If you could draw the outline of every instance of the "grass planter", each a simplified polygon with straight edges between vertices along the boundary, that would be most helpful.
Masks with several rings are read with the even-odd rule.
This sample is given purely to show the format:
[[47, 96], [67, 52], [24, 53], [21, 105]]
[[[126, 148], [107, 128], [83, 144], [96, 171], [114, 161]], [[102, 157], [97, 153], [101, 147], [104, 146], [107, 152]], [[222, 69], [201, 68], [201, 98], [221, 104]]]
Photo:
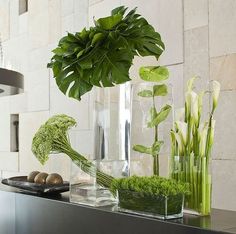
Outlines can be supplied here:
[[134, 191], [126, 190], [118, 190], [119, 202], [119, 210], [122, 212], [135, 214], [162, 219], [170, 219], [179, 218], [183, 217], [183, 212], [184, 196], [183, 194], [179, 194], [171, 196], [165, 196], [161, 195], [157, 196], [146, 195]]
[[158, 176], [142, 177], [133, 176], [128, 178], [115, 179], [112, 183], [111, 190], [114, 194], [118, 191], [119, 205], [119, 211], [127, 213], [136, 214], [144, 216], [152, 217], [160, 219], [168, 219], [181, 218], [183, 215], [183, 207], [185, 194], [189, 194], [189, 187], [184, 183], [175, 181], [175, 180], [163, 178]]

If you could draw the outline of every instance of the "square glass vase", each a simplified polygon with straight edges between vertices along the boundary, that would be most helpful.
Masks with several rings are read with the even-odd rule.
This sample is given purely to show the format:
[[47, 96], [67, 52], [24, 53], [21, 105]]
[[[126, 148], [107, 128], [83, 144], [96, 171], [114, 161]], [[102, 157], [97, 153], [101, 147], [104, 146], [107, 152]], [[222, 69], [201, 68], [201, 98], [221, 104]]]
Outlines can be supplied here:
[[126, 165], [126, 161], [120, 160], [93, 160], [92, 163], [94, 166], [94, 172], [90, 170], [90, 173], [84, 172], [79, 166], [72, 163], [71, 169], [70, 190], [70, 202], [94, 207], [98, 207], [112, 205], [117, 204], [118, 200], [119, 199], [115, 198], [108, 188], [103, 187], [99, 185], [98, 181], [101, 177], [98, 178], [97, 170], [108, 175], [114, 176], [118, 176], [124, 169]]
[[160, 219], [164, 219], [162, 220], [168, 219], [183, 218], [183, 212], [184, 196], [183, 194], [179, 194], [171, 196], [162, 196], [164, 195], [155, 196], [140, 194], [140, 193], [128, 190], [118, 191], [119, 202], [118, 205], [118, 210], [122, 212], [127, 213], [150, 217]]
[[172, 156], [171, 169], [171, 178], [181, 182], [188, 183], [190, 190], [190, 195], [187, 195], [185, 199], [184, 209], [184, 213], [200, 216], [205, 216], [210, 215], [211, 211], [212, 190], [211, 167], [211, 158], [209, 159], [204, 156], [200, 157], [192, 154], [187, 156]]

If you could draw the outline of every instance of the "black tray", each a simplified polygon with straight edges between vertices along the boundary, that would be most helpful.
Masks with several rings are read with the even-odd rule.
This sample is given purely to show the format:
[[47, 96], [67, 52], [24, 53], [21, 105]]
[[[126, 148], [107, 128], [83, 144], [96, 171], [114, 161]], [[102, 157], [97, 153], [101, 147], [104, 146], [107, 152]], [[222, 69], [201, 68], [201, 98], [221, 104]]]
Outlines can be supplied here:
[[64, 181], [63, 184], [57, 185], [52, 185], [42, 184], [32, 183], [27, 181], [27, 176], [19, 176], [17, 177], [12, 177], [7, 179], [3, 179], [2, 182], [3, 184], [18, 188], [23, 190], [27, 192], [28, 193], [39, 195], [53, 195], [68, 191], [69, 189], [69, 182]]

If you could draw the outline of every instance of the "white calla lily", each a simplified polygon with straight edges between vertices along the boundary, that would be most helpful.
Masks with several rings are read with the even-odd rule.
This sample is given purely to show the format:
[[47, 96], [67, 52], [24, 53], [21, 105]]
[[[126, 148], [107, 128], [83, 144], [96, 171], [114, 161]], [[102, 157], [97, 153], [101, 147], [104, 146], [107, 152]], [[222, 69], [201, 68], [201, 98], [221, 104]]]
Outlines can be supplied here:
[[174, 135], [178, 145], [179, 154], [180, 156], [184, 155], [184, 146], [182, 140], [182, 138], [179, 133], [175, 132], [173, 132]]
[[211, 125], [210, 134], [209, 145], [212, 146], [214, 140], [215, 126], [216, 121], [213, 119], [212, 118]]
[[200, 139], [199, 152], [199, 156], [203, 157], [205, 155], [206, 145], [207, 139], [208, 125], [205, 124], [202, 131], [201, 131], [200, 135]]
[[203, 102], [203, 98], [206, 92], [205, 91], [201, 91], [198, 96], [198, 109], [199, 117], [201, 115], [202, 111]]
[[213, 102], [213, 108], [212, 112], [214, 112], [218, 104], [218, 102], [220, 91], [221, 86], [219, 82], [214, 80], [212, 83], [213, 93], [212, 92]]
[[201, 134], [205, 126], [208, 125], [208, 122], [204, 122], [206, 123], [200, 123], [198, 130], [198, 140], [200, 143], [201, 135]]
[[[214, 112], [217, 106], [220, 92], [220, 86], [219, 82], [215, 81], [212, 82], [212, 95], [213, 103], [211, 112], [209, 115], [209, 119], [205, 122], [201, 121], [201, 118], [203, 106], [203, 98], [206, 91], [201, 92], [197, 94], [193, 91], [195, 76], [187, 82], [187, 90], [185, 94], [185, 117], [183, 122], [183, 115], [179, 109], [175, 116], [176, 120], [174, 127], [175, 131], [172, 140], [172, 149], [173, 162], [178, 152], [181, 159], [177, 161], [177, 168], [172, 175], [172, 178], [178, 179], [180, 181], [184, 182], [189, 181], [191, 185], [191, 190], [192, 194], [188, 199], [189, 208], [195, 207], [196, 211], [202, 214], [210, 214], [211, 208], [211, 201], [210, 197], [211, 191], [211, 178], [209, 172], [209, 168], [211, 156], [211, 152], [214, 139], [215, 125], [215, 121], [213, 118]], [[200, 179], [198, 175], [201, 175]]]
[[198, 78], [195, 76], [193, 77], [187, 81], [187, 92], [190, 92], [194, 89], [193, 88], [194, 81]]
[[188, 131], [187, 127], [187, 123], [182, 121], [176, 121], [175, 124], [176, 122], [176, 127], [178, 130], [180, 134], [184, 145], [186, 145], [187, 141], [187, 129]]
[[195, 92], [191, 91], [186, 93], [186, 102], [187, 116], [189, 116], [193, 117], [194, 121], [197, 122], [198, 120], [199, 114], [198, 110], [199, 112], [199, 107], [198, 96]]
[[195, 122], [195, 123], [198, 122], [198, 112], [199, 114], [198, 109], [199, 105], [198, 104], [198, 96], [195, 92], [191, 92], [191, 97], [192, 95], [191, 102], [191, 115], [192, 115]]

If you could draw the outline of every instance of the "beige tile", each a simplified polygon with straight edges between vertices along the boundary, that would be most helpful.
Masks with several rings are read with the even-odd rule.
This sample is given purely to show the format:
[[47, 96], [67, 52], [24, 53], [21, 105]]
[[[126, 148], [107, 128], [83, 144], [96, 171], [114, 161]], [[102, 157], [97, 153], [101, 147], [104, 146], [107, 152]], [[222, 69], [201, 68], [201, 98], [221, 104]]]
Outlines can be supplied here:
[[47, 63], [51, 61], [50, 60], [53, 54], [52, 55], [52, 51], [51, 53], [52, 47], [49, 45], [36, 49], [29, 52], [29, 72], [33, 72], [33, 71], [47, 68]]
[[214, 57], [221, 56], [227, 54], [236, 53], [236, 32], [235, 28], [236, 28], [236, 0], [209, 0], [209, 31], [210, 53], [210, 57]]
[[212, 203], [212, 207], [215, 208], [230, 210], [236, 210], [236, 202], [235, 198], [236, 188], [236, 169], [235, 171], [236, 165], [236, 161], [230, 160], [213, 160], [212, 166], [213, 182], [213, 192]]
[[12, 38], [18, 35], [19, 31], [19, 1], [17, 0], [13, 0], [9, 1], [10, 3], [10, 12], [9, 10], [10, 14], [10, 37]]
[[64, 95], [58, 88], [59, 87], [51, 87], [50, 90], [50, 115], [60, 114], [63, 113], [71, 116], [75, 118], [78, 124], [76, 128], [77, 130], [82, 129], [88, 129], [89, 127], [89, 104], [88, 106], [89, 100], [89, 95], [87, 95], [83, 96], [81, 101], [76, 100], [72, 98], [70, 98]]
[[19, 18], [19, 34], [27, 33], [28, 31], [28, 12], [20, 15], [19, 14], [18, 20]]
[[48, 5], [48, 1], [44, 0], [40, 1], [40, 5], [38, 1], [29, 1], [29, 30], [30, 48], [32, 49], [36, 49], [40, 47], [46, 46], [49, 42], [49, 16]]
[[72, 14], [67, 16], [66, 16], [62, 18], [61, 33], [63, 36], [67, 35], [68, 32], [73, 33], [74, 33], [75, 29], [74, 31], [74, 15]]
[[0, 152], [0, 170], [9, 171], [18, 171], [18, 152]]
[[32, 88], [38, 86], [38, 85], [47, 86], [49, 85], [49, 68], [48, 70], [45, 66], [44, 68], [35, 70], [27, 73], [25, 75], [25, 91], [30, 92]]
[[5, 96], [7, 97], [0, 97], [0, 120], [1, 118], [0, 125], [0, 130], [1, 128], [0, 135], [0, 151], [10, 152], [10, 107], [9, 102], [10, 104], [9, 96]]
[[39, 85], [37, 86], [33, 86], [29, 93], [28, 91], [27, 94], [28, 100], [27, 105], [27, 109], [29, 112], [38, 111], [42, 111], [49, 110], [50, 103], [49, 102], [49, 87], [44, 85]]
[[88, 27], [88, 23], [89, 5], [88, 0], [81, 0], [79, 1], [75, 0], [74, 3], [74, 29], [76, 32], [81, 31], [84, 27]]
[[48, 13], [49, 11], [49, 43], [53, 43], [58, 42], [61, 36], [61, 1], [59, 0], [49, 0]]
[[[149, 0], [147, 5], [145, 0], [135, 0], [131, 1], [127, 0], [121, 0], [121, 5], [128, 6], [130, 11], [133, 7], [138, 7], [137, 12], [147, 19], [150, 24], [160, 33], [164, 42], [166, 46], [166, 49], [160, 59], [161, 64], [164, 65], [179, 63], [183, 62], [183, 9], [182, 0], [168, 0], [170, 1], [162, 0]], [[175, 20], [168, 20], [172, 18]], [[96, 4], [97, 7], [100, 4]], [[168, 21], [168, 26], [166, 25]]]
[[28, 98], [27, 105], [27, 110], [30, 111], [37, 111], [48, 110], [49, 108], [49, 70], [46, 68], [42, 68], [44, 69], [37, 70], [27, 73], [26, 77], [25, 90], [26, 94], [27, 92], [27, 100]]
[[36, 112], [20, 114], [19, 117], [19, 161], [20, 171], [25, 172], [29, 172], [35, 170], [44, 171], [48, 171], [48, 163], [44, 166], [42, 166], [33, 154], [31, 150], [31, 146], [33, 137], [36, 132], [41, 125], [49, 118], [49, 112], [47, 111], [43, 111], [41, 112]]
[[208, 52], [209, 54], [208, 45], [208, 26], [198, 28], [194, 29], [185, 31], [184, 34], [185, 47], [184, 50], [184, 87], [186, 87], [186, 84], [187, 80], [188, 80], [194, 76], [197, 76], [201, 78], [198, 82], [198, 89], [200, 90], [204, 89], [208, 86], [209, 78], [209, 57]]
[[232, 159], [236, 160], [236, 146], [235, 142], [236, 136], [236, 113], [235, 109], [236, 97], [236, 91], [222, 91], [219, 98], [218, 109], [216, 110], [215, 117], [216, 121], [215, 132], [215, 141], [213, 146], [213, 150], [212, 154], [213, 158], [218, 159]]
[[94, 25], [93, 18], [97, 19], [101, 17], [105, 17], [110, 15], [111, 10], [120, 5], [120, 0], [114, 0], [112, 1], [108, 0], [104, 0], [102, 1], [98, 1], [96, 4], [90, 5], [89, 10], [89, 15], [88, 13], [89, 19], [88, 17], [89, 22], [89, 26], [93, 26]]
[[170, 66], [168, 67], [170, 75], [169, 81], [172, 86], [172, 91], [174, 108], [181, 108], [184, 104], [184, 83], [183, 68], [183, 64], [179, 64], [181, 65], [176, 65]]
[[227, 55], [211, 58], [210, 61], [210, 79], [213, 80], [218, 80], [221, 84], [221, 89], [224, 90], [236, 90], [236, 53], [228, 55]]
[[[14, 69], [20, 72], [24, 73], [28, 68], [28, 63], [29, 57], [28, 59], [29, 41], [28, 35], [27, 33], [23, 33], [6, 41], [2, 44], [5, 62], [6, 66], [7, 64], [11, 65], [7, 68], [12, 69]], [[17, 54], [16, 52], [17, 49]]]
[[32, 12], [30, 13], [35, 14], [39, 12], [40, 11], [42, 11], [47, 10], [49, 2], [49, 0], [44, 0], [36, 1], [32, 0], [34, 1], [29, 1], [28, 4], [28, 12]]
[[98, 3], [104, 1], [102, 0], [89, 0], [89, 4], [90, 6]]
[[208, 0], [197, 0], [199, 1], [191, 0], [184, 0], [184, 30], [188, 30], [191, 29], [208, 25]]
[[22, 93], [22, 94], [13, 95], [9, 97], [10, 101], [9, 106], [10, 104], [10, 113], [13, 114], [25, 112], [27, 111], [27, 95], [26, 93]]
[[74, 13], [74, 0], [61, 0], [61, 13], [62, 17], [64, 17]]
[[0, 25], [1, 36], [1, 40], [4, 41], [8, 39], [9, 39], [10, 31], [10, 25], [9, 18], [10, 20], [9, 13], [9, 1], [7, 0], [3, 0], [1, 1], [0, 2], [0, 14], [1, 18]]

